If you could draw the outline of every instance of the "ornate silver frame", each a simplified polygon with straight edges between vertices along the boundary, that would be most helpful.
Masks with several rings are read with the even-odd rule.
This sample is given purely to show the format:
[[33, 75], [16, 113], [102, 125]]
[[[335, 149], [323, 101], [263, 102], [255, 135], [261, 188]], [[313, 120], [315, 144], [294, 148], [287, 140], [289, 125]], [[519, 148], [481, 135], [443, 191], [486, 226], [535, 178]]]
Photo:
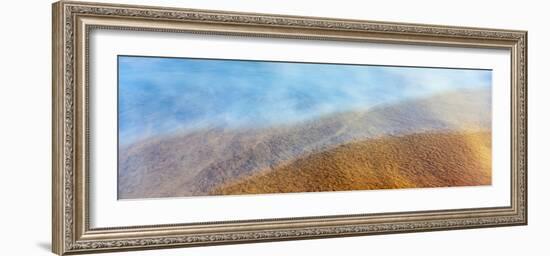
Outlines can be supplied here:
[[[77, 253], [206, 245], [378, 234], [520, 225], [527, 225], [527, 31], [521, 31], [412, 24], [245, 13], [138, 6], [102, 4], [63, 1], [53, 4], [53, 159], [53, 221], [52, 251], [60, 255]], [[241, 221], [191, 224], [179, 224], [101, 229], [93, 229], [89, 227], [88, 184], [88, 39], [89, 32], [95, 29], [113, 29], [234, 35], [257, 37], [270, 37], [428, 45], [507, 49], [511, 51], [511, 90], [512, 94], [511, 151], [511, 206], [505, 207], [369, 214]]]

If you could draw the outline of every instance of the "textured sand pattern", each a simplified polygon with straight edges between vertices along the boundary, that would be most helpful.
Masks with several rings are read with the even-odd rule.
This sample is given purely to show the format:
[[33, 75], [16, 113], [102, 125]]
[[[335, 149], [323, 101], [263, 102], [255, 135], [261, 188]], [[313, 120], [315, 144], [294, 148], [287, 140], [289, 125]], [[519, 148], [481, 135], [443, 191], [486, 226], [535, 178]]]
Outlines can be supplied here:
[[471, 132], [469, 133], [426, 133], [375, 139], [341, 145], [329, 150], [304, 157], [272, 170], [265, 171], [228, 184], [224, 184], [213, 190], [212, 194], [249, 194], [272, 193], [331, 191], [408, 188], [491, 185], [491, 134], [487, 132]]

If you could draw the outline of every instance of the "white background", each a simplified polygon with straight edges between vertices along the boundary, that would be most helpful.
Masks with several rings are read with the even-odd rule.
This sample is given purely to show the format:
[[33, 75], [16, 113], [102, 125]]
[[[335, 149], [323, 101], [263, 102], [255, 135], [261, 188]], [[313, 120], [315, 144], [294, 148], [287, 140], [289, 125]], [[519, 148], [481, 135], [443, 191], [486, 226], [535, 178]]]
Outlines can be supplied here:
[[[550, 188], [546, 183], [550, 178], [547, 161], [550, 124], [546, 113], [550, 107], [550, 79], [547, 75], [550, 55], [550, 36], [544, 24], [550, 23], [544, 1], [475, 1], [465, 0], [449, 2], [420, 0], [412, 1], [387, 0], [370, 2], [341, 0], [337, 1], [274, 0], [252, 1], [215, 1], [211, 0], [193, 1], [172, 1], [118, 0], [118, 2], [178, 6], [197, 8], [365, 19], [377, 20], [519, 29], [529, 29], [529, 226], [360, 237], [222, 246], [110, 254], [115, 255], [341, 255], [389, 254], [426, 255], [513, 255], [547, 255], [548, 229], [550, 225], [550, 208], [549, 204]], [[0, 81], [0, 114], [2, 122], [0, 126], [0, 195], [2, 199], [2, 210], [0, 214], [0, 235], [3, 240], [0, 255], [50, 255], [51, 155], [51, 86], [50, 1], [37, 1], [11, 1], [4, 4], [0, 22], [1, 26], [0, 55], [1, 70]]]
[[[475, 49], [363, 43], [314, 41], [184, 34], [163, 35], [153, 32], [99, 30], [90, 34], [90, 111], [91, 115], [90, 186], [90, 227], [136, 226], [162, 224], [295, 217], [447, 209], [510, 206], [510, 111], [510, 52], [506, 50]], [[117, 200], [117, 54], [132, 55], [234, 59], [249, 59], [390, 65], [440, 67], [483, 68], [492, 69], [493, 145], [492, 185], [443, 188], [355, 191], [320, 193], [297, 193], [256, 195], [169, 198], [150, 200]]]

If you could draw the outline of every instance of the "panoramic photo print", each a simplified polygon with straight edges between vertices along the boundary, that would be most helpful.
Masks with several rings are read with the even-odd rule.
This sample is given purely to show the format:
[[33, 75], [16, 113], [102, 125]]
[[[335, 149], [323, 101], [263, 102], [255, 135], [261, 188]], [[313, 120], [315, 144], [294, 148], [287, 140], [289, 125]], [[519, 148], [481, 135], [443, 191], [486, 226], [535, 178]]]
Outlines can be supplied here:
[[118, 56], [118, 199], [124, 199], [255, 194], [474, 186], [491, 185], [492, 177], [491, 93], [492, 70], [468, 69], [261, 61], [127, 56]]

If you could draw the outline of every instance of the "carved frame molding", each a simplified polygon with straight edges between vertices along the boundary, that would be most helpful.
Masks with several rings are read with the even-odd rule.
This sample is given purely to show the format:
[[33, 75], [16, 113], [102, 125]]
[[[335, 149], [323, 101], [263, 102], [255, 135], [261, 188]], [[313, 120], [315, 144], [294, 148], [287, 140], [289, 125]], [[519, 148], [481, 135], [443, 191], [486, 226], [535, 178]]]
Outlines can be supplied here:
[[[527, 31], [519, 31], [366, 21], [198, 10], [139, 6], [114, 5], [63, 1], [53, 4], [53, 200], [53, 251], [58, 254], [188, 246], [345, 236], [503, 226], [527, 224]], [[470, 47], [511, 49], [512, 57], [512, 180], [511, 207], [503, 207], [438, 211], [369, 214], [338, 216], [321, 216], [285, 219], [259, 220], [138, 227], [126, 227], [103, 229], [90, 229], [88, 224], [87, 163], [88, 117], [87, 100], [88, 36], [93, 29], [107, 29], [218, 34], [242, 36], [296, 38], [311, 40], [339, 40]], [[195, 233], [191, 229], [201, 231]]]

